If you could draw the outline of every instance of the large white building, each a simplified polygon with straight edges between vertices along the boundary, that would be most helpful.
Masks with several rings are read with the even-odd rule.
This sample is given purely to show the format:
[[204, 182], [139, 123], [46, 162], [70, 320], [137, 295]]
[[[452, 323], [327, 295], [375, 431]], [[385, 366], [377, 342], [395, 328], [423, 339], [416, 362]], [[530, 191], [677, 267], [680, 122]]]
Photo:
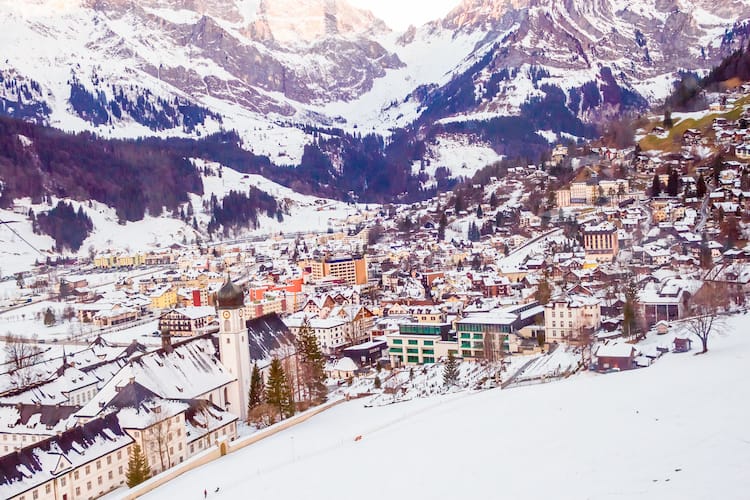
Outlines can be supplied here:
[[575, 340], [585, 331], [593, 332], [601, 327], [600, 299], [586, 294], [571, 294], [565, 293], [552, 298], [545, 306], [544, 312], [545, 328], [545, 337], [547, 343]]

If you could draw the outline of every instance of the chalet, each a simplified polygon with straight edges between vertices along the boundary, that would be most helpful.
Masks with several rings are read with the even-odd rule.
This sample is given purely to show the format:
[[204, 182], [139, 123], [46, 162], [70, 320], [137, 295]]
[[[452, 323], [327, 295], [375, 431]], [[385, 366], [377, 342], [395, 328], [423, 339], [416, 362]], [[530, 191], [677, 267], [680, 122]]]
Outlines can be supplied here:
[[182, 337], [188, 337], [204, 333], [202, 330], [206, 328], [215, 318], [215, 308], [207, 306], [192, 306], [176, 309], [172, 309], [160, 316], [158, 326], [159, 331], [167, 331], [171, 336]]
[[639, 354], [639, 350], [634, 345], [626, 343], [613, 343], [599, 346], [595, 354], [597, 371], [604, 372], [613, 370], [622, 371], [632, 369], [636, 367], [635, 360]]

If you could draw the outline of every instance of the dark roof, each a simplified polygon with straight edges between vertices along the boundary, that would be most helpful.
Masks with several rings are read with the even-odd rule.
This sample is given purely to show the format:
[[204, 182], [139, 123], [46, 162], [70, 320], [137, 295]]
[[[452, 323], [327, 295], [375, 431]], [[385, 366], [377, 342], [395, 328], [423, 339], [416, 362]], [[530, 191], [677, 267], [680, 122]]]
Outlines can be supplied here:
[[185, 420], [195, 427], [200, 428], [206, 428], [205, 424], [195, 418], [200, 413], [209, 412], [215, 419], [220, 419], [223, 412], [218, 406], [208, 400], [200, 399], [181, 400], [189, 405], [189, 406], [185, 414]]
[[138, 408], [144, 401], [160, 399], [158, 395], [147, 388], [136, 382], [131, 382], [119, 389], [115, 397], [111, 399], [107, 405], [108, 407], [125, 408], [127, 407]]
[[217, 294], [217, 306], [221, 309], [231, 309], [244, 307], [244, 293], [240, 287], [236, 285], [227, 277], [227, 279], [222, 287]]
[[80, 406], [41, 405], [25, 404], [19, 403], [14, 405], [6, 404], [0, 405], [4, 407], [14, 407], [19, 411], [20, 419], [17, 424], [22, 425], [26, 425], [33, 415], [40, 414], [40, 423], [49, 426], [54, 426], [62, 420], [67, 418], [79, 410]]
[[57, 453], [66, 454], [73, 452], [80, 454], [78, 450], [82, 448], [85, 449], [92, 445], [97, 438], [112, 441], [114, 437], [128, 436], [120, 426], [116, 414], [111, 414], [104, 417], [92, 420], [80, 426], [71, 429], [58, 436], [52, 437], [4, 456], [0, 457], [0, 484], [7, 484], [28, 479], [19, 469], [23, 466], [30, 473], [42, 472], [42, 466], [36, 452], [40, 450], [46, 452], [52, 451]]
[[279, 316], [275, 312], [246, 321], [246, 325], [248, 329], [248, 338], [250, 353], [250, 359], [254, 361], [272, 358], [273, 351], [283, 347], [290, 347], [294, 348], [295, 342], [294, 334], [289, 329]]

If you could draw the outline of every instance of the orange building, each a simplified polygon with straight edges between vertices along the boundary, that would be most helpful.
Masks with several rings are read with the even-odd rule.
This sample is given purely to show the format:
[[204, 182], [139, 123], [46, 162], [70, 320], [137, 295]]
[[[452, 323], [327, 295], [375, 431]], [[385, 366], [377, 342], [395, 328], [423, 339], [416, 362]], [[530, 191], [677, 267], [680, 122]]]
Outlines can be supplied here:
[[327, 257], [319, 261], [313, 261], [300, 264], [304, 267], [309, 267], [311, 271], [311, 278], [316, 281], [331, 277], [338, 279], [349, 285], [362, 285], [368, 283], [368, 275], [366, 258], [363, 256], [339, 255], [340, 256]]

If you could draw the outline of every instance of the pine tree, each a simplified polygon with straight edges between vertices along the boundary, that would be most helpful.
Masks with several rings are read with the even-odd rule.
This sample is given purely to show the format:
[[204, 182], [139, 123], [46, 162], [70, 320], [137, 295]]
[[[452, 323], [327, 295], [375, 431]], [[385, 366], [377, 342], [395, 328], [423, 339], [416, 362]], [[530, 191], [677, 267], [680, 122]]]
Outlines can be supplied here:
[[673, 122], [674, 124], [671, 114], [671, 110], [667, 109], [666, 108], [664, 115], [663, 123], [663, 127], [666, 129], [671, 129], [673, 126]]
[[679, 179], [678, 172], [674, 169], [670, 169], [668, 179], [667, 189], [667, 193], [671, 196], [677, 196], [679, 189]]
[[713, 264], [713, 260], [707, 237], [705, 233], [703, 233], [700, 248], [700, 264], [702, 268], [706, 269], [710, 269]]
[[477, 206], [476, 215], [477, 218], [479, 219], [483, 218], [483, 211], [481, 205], [481, 204]]
[[248, 400], [248, 413], [263, 403], [264, 384], [262, 375], [256, 363], [254, 364], [251, 376]]
[[702, 173], [701, 173], [696, 183], [696, 188], [697, 198], [701, 198], [705, 197], [707, 191], [707, 187]]
[[316, 403], [320, 403], [326, 400], [327, 390], [325, 384], [325, 358], [320, 348], [317, 337], [311, 327], [306, 317], [299, 329], [296, 339], [303, 379], [307, 391], [308, 399]]
[[636, 283], [632, 280], [627, 283], [624, 293], [625, 295], [625, 303], [623, 307], [623, 333], [628, 336], [630, 336], [634, 334], [637, 328], [637, 319], [638, 289]]
[[447, 225], [447, 218], [445, 213], [443, 212], [441, 215], [439, 222], [438, 229], [438, 233], [437, 235], [438, 241], [443, 241], [445, 237], [445, 229]]
[[131, 488], [149, 479], [151, 475], [151, 471], [146, 457], [143, 453], [139, 445], [136, 443], [133, 447], [128, 463], [128, 468], [126, 474], [126, 484]]
[[296, 406], [293, 389], [290, 378], [286, 377], [284, 388], [285, 397], [282, 408], [282, 412], [283, 418], [289, 418], [293, 416], [296, 412]]
[[651, 196], [654, 197], [658, 197], [661, 193], [661, 185], [658, 173], [655, 173], [652, 181]]
[[452, 352], [449, 352], [448, 359], [444, 366], [443, 377], [444, 385], [448, 386], [452, 386], [457, 384], [459, 379], [459, 373], [457, 361], [454, 356]]
[[293, 408], [294, 402], [291, 392], [291, 386], [283, 369], [281, 362], [278, 358], [274, 358], [271, 363], [269, 370], [269, 374], [266, 386], [266, 402], [278, 410], [280, 418], [286, 418], [294, 414]]
[[460, 212], [464, 210], [463, 198], [460, 194], [456, 194], [454, 201], [454, 211], [457, 216]]
[[47, 308], [45, 311], [43, 320], [45, 326], [51, 326], [55, 324], [56, 320], [55, 314], [54, 313], [51, 308]]
[[543, 278], [539, 283], [537, 289], [535, 293], [535, 298], [541, 305], [545, 305], [549, 302], [551, 295], [551, 288], [549, 283], [547, 279]]
[[498, 200], [496, 195], [494, 191], [493, 192], [490, 197], [489, 202], [490, 206], [492, 209], [496, 209], [498, 205]]

